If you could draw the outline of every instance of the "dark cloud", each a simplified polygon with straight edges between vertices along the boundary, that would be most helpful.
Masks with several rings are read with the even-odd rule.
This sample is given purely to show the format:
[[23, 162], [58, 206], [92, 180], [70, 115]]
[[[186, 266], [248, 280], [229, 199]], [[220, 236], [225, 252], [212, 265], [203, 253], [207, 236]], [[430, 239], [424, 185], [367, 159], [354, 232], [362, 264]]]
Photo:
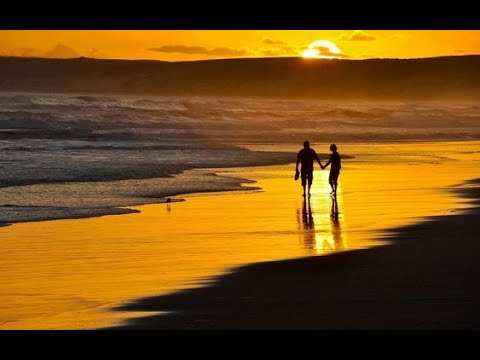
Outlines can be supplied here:
[[282, 41], [278, 40], [274, 40], [269, 38], [264, 38], [262, 41], [262, 43], [269, 45], [286, 45], [286, 43]]
[[168, 45], [155, 48], [150, 48], [149, 50], [158, 52], [169, 53], [193, 54], [202, 55], [227, 56], [245, 56], [249, 55], [248, 51], [240, 49], [229, 48], [223, 47], [208, 49], [204, 47], [198, 46], [174, 45]]
[[361, 30], [356, 30], [349, 34], [350, 35], [343, 34], [340, 38], [341, 40], [352, 41], [372, 41], [376, 40], [376, 37]]
[[44, 55], [45, 57], [54, 58], [72, 58], [79, 57], [79, 54], [72, 48], [61, 43], [58, 43], [55, 47], [50, 50], [46, 51]]
[[334, 53], [327, 47], [322, 46], [318, 46], [316, 47], [311, 47], [311, 49], [314, 49], [318, 51], [318, 56], [328, 57], [345, 58], [349, 56], [343, 53]]
[[[341, 52], [339, 53], [332, 52], [330, 48], [326, 46], [319, 45], [317, 46], [313, 46], [311, 45], [306, 49], [303, 51], [304, 56], [310, 57], [325, 58], [339, 58], [337, 59], [349, 58], [350, 56], [346, 54]], [[305, 52], [309, 52], [309, 54], [305, 55]]]
[[266, 37], [262, 39], [262, 44], [265, 44], [259, 50], [258, 48], [257, 55], [273, 57], [278, 56], [300, 56], [300, 49], [296, 46], [287, 44], [286, 42], [280, 40], [276, 40]]
[[293, 46], [291, 46], [284, 44], [286, 45], [271, 47], [264, 48], [260, 50], [260, 53], [265, 56], [298, 56], [300, 52], [298, 48]]
[[319, 55], [324, 56], [336, 56], [340, 54], [333, 53], [329, 48], [321, 46], [317, 46], [319, 47], [315, 47], [313, 48], [319, 51]]

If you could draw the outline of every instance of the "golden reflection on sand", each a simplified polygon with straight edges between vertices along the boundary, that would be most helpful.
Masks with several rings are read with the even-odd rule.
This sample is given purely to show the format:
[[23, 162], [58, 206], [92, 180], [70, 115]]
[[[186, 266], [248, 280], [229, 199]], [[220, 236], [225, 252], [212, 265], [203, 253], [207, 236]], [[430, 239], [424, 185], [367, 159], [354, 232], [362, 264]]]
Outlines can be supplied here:
[[[299, 235], [306, 249], [313, 254], [323, 254], [334, 251], [348, 250], [346, 243], [346, 235], [342, 236], [341, 223], [343, 216], [339, 211], [338, 202], [338, 197], [342, 198], [341, 195], [330, 196], [330, 200], [331, 204], [330, 213], [326, 213], [325, 205], [319, 204], [317, 200], [312, 201], [311, 197], [304, 197], [301, 209], [297, 206], [296, 213], [296, 217], [299, 231]], [[323, 211], [316, 212], [315, 206], [319, 206]], [[329, 220], [327, 224], [327, 217]]]

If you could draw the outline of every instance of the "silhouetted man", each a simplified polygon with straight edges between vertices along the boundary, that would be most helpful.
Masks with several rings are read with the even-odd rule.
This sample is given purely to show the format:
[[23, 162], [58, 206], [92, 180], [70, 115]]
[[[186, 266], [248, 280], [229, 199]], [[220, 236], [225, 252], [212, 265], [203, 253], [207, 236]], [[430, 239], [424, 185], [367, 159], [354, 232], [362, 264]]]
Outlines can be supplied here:
[[315, 159], [317, 161], [321, 168], [323, 168], [319, 158], [314, 150], [310, 146], [309, 141], [304, 141], [304, 148], [299, 151], [297, 155], [296, 168], [296, 174], [295, 178], [298, 178], [298, 166], [301, 162], [301, 181], [303, 188], [303, 197], [306, 193], [306, 186], [308, 182], [308, 195], [310, 195], [310, 189], [312, 185], [313, 179], [313, 163]]
[[331, 194], [336, 195], [338, 179], [341, 167], [341, 159], [339, 154], [337, 151], [337, 147], [335, 144], [331, 144], [330, 147], [331, 152], [332, 150], [332, 154], [330, 158], [326, 164], [321, 168], [323, 169], [327, 167], [331, 164], [331, 166], [329, 178], [329, 182], [331, 186], [332, 190]]

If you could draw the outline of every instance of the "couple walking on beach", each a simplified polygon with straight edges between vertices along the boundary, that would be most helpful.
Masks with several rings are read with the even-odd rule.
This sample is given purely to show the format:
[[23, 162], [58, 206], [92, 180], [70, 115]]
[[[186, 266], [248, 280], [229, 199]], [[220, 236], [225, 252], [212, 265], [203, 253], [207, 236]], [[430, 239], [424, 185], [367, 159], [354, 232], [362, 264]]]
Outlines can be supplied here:
[[[324, 165], [322, 165], [320, 160], [314, 149], [311, 148], [309, 141], [305, 141], [303, 145], [305, 147], [298, 152], [297, 157], [295, 173], [295, 181], [300, 177], [304, 196], [306, 195], [306, 188], [308, 184], [308, 194], [310, 197], [310, 190], [313, 180], [313, 168], [314, 160], [317, 161], [322, 170], [331, 165], [329, 179], [329, 183], [332, 189], [331, 194], [336, 195], [338, 179], [341, 167], [341, 160], [335, 144], [330, 144], [330, 149], [332, 153], [328, 162]], [[301, 169], [299, 173], [298, 167], [301, 163]]]

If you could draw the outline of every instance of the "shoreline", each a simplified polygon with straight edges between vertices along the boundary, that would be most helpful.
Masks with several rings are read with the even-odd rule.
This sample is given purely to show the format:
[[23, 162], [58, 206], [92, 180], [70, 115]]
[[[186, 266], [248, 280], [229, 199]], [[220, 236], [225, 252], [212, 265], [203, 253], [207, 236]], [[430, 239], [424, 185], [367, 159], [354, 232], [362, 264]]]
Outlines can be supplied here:
[[[114, 215], [122, 215], [136, 213], [141, 211], [133, 208], [146, 205], [163, 204], [167, 202], [167, 198], [172, 197], [191, 196], [199, 193], [199, 195], [218, 192], [225, 193], [240, 191], [255, 191], [260, 189], [255, 186], [250, 186], [247, 184], [254, 184], [255, 180], [233, 177], [234, 176], [219, 175], [220, 172], [230, 169], [240, 169], [246, 166], [239, 166], [237, 167], [196, 168], [183, 171], [178, 174], [162, 177], [142, 179], [136, 179], [118, 180], [123, 182], [128, 181], [160, 181], [171, 178], [175, 179], [190, 172], [202, 171], [205, 175], [217, 178], [221, 177], [227, 180], [224, 184], [215, 188], [196, 188], [180, 190], [170, 190], [160, 195], [145, 196], [141, 196], [144, 200], [117, 206], [83, 208], [52, 206], [30, 205], [18, 205], [6, 204], [0, 205], [3, 210], [10, 209], [16, 210], [27, 209], [48, 209], [52, 211], [59, 210], [63, 210], [67, 212], [66, 214], [50, 214], [50, 216], [31, 216], [23, 220], [11, 221], [0, 220], [0, 227], [9, 226], [16, 224], [38, 222], [61, 220], [86, 219]], [[57, 186], [69, 186], [83, 183], [85, 182], [65, 182]], [[171, 198], [172, 203], [186, 201], [183, 198]], [[46, 184], [20, 185], [19, 186], [57, 185], [53, 183]], [[278, 164], [262, 164], [257, 167], [268, 166], [274, 166]], [[4, 187], [4, 189], [13, 188], [17, 186]], [[94, 186], [97, 182], [88, 182]]]
[[[232, 189], [207, 190], [200, 191], [184, 192], [163, 197], [154, 202], [135, 203], [130, 205], [106, 208], [95, 208], [79, 209], [82, 210], [98, 210], [98, 213], [92, 213], [83, 215], [79, 214], [66, 216], [33, 218], [33, 219], [10, 222], [0, 222], [0, 227], [5, 227], [17, 224], [33, 223], [49, 221], [64, 220], [89, 219], [107, 216], [115, 216], [133, 214], [142, 212], [136, 208], [149, 205], [158, 205], [167, 203], [167, 198], [181, 196], [189, 197], [194, 196], [203, 196], [214, 193], [231, 193], [247, 191], [260, 191], [261, 189], [257, 187], [248, 187], [240, 185], [240, 188]], [[176, 203], [186, 201], [188, 200], [184, 198], [172, 198], [170, 203]], [[6, 204], [2, 207], [20, 208], [29, 207], [27, 206], [19, 206]], [[45, 208], [41, 206], [32, 206], [29, 208]], [[250, 182], [247, 180], [241, 184]]]
[[168, 313], [125, 320], [124, 325], [105, 329], [478, 329], [480, 324], [478, 276], [480, 272], [480, 263], [476, 260], [477, 235], [477, 222], [480, 211], [480, 179], [466, 181], [456, 190], [475, 207], [459, 210], [457, 214], [428, 217], [425, 221], [389, 230], [381, 239], [386, 244], [367, 249], [361, 249], [321, 256], [257, 263], [235, 268], [230, 272], [214, 278], [204, 287], [177, 291], [169, 294], [144, 298], [116, 307], [117, 311], [160, 311]]
[[[295, 164], [291, 161], [295, 156], [295, 152], [260, 150], [254, 150], [246, 148], [244, 150], [262, 153], [278, 154], [282, 157], [269, 162], [261, 162], [257, 164], [241, 164], [234, 166], [197, 167], [164, 176], [133, 178], [118, 180], [92, 181], [41, 182], [29, 184], [14, 185], [1, 187], [5, 203], [1, 205], [2, 215], [8, 214], [0, 218], [0, 227], [21, 223], [73, 219], [82, 219], [113, 215], [121, 215], [135, 212], [132, 208], [144, 205], [165, 203], [167, 197], [177, 197], [194, 194], [203, 194], [211, 192], [227, 192], [249, 190], [256, 190], [258, 187], [245, 185], [255, 183], [251, 179], [232, 177], [224, 174], [232, 169], [253, 168], [258, 167]], [[18, 202], [15, 199], [20, 197], [21, 193], [35, 188], [47, 190], [52, 187], [57, 187], [59, 193], [64, 189], [77, 186], [85, 187], [87, 185], [92, 189], [96, 187], [101, 187], [107, 184], [118, 185], [129, 183], [138, 183], [137, 188], [145, 188], [143, 184], [150, 185], [154, 182], [159, 182], [158, 187], [151, 186], [146, 194], [127, 193], [131, 189], [125, 188], [124, 193], [114, 193], [116, 202], [112, 205], [95, 205], [91, 207], [78, 206], [64, 207], [49, 204], [50, 200], [40, 198], [35, 200], [33, 204], [24, 201]], [[167, 188], [155, 194], [156, 189], [162, 189], [162, 182], [171, 180], [176, 181], [191, 173], [195, 173], [211, 177], [210, 182], [219, 177], [226, 178], [225, 184], [217, 183], [215, 187], [190, 185], [194, 188]], [[343, 146], [356, 145], [364, 145], [368, 146], [410, 144], [412, 140], [396, 141], [392, 140], [378, 141], [353, 140], [344, 142]], [[478, 142], [474, 139], [463, 140], [459, 139], [442, 141], [437, 139], [436, 140], [414, 141], [416, 145], [421, 144], [463, 143]], [[234, 146], [249, 147], [275, 146], [280, 144], [233, 142]], [[365, 161], [357, 155], [342, 154], [342, 158], [355, 161]], [[12, 220], [8, 213], [14, 210], [18, 211], [20, 215], [17, 219]], [[288, 153], [292, 153], [292, 158], [287, 161], [282, 158]], [[318, 153], [325, 162], [328, 157], [322, 153]], [[42, 208], [44, 211], [40, 214], [35, 213]], [[93, 190], [86, 195], [95, 195]], [[32, 210], [29, 214], [25, 213], [28, 209]], [[89, 197], [85, 203], [89, 204]], [[45, 209], [49, 212], [46, 216]], [[33, 189], [33, 193], [39, 191]]]
[[[191, 196], [197, 194], [201, 195], [211, 193], [227, 193], [239, 191], [256, 191], [261, 189], [256, 186], [250, 186], [247, 184], [256, 184], [255, 180], [219, 174], [231, 170], [237, 170], [245, 168], [267, 167], [281, 165], [294, 165], [294, 162], [275, 161], [268, 163], [262, 163], [251, 165], [247, 165], [241, 164], [237, 166], [218, 166], [209, 168], [197, 167], [183, 170], [178, 173], [158, 177], [136, 178], [132, 178], [120, 180], [93, 181], [87, 182], [81, 181], [55, 182], [43, 182], [28, 184], [12, 185], [0, 187], [0, 191], [24, 187], [47, 186], [73, 186], [85, 184], [98, 185], [103, 183], [128, 182], [143, 182], [160, 181], [168, 179], [177, 179], [184, 176], [189, 173], [201, 172], [205, 175], [214, 178], [225, 178], [226, 182], [217, 187], [211, 188], [195, 188], [179, 190], [169, 190], [158, 195], [146, 196], [139, 196], [144, 201], [131, 202], [116, 206], [96, 207], [84, 207], [80, 208], [74, 207], [49, 206], [37, 205], [18, 205], [5, 203], [0, 205], [1, 210], [14, 209], [18, 210], [25, 209], [46, 209], [51, 211], [62, 210], [66, 211], [66, 214], [51, 214], [47, 216], [42, 215], [14, 221], [6, 221], [0, 218], [0, 227], [9, 226], [16, 224], [59, 220], [80, 219], [85, 219], [113, 215], [121, 215], [135, 213], [140, 211], [132, 208], [146, 205], [159, 204], [163, 204], [167, 202], [167, 198], [172, 197]], [[171, 202], [177, 202], [186, 201], [183, 198], [173, 198]], [[350, 155], [342, 155], [346, 159], [355, 159], [355, 157]]]

